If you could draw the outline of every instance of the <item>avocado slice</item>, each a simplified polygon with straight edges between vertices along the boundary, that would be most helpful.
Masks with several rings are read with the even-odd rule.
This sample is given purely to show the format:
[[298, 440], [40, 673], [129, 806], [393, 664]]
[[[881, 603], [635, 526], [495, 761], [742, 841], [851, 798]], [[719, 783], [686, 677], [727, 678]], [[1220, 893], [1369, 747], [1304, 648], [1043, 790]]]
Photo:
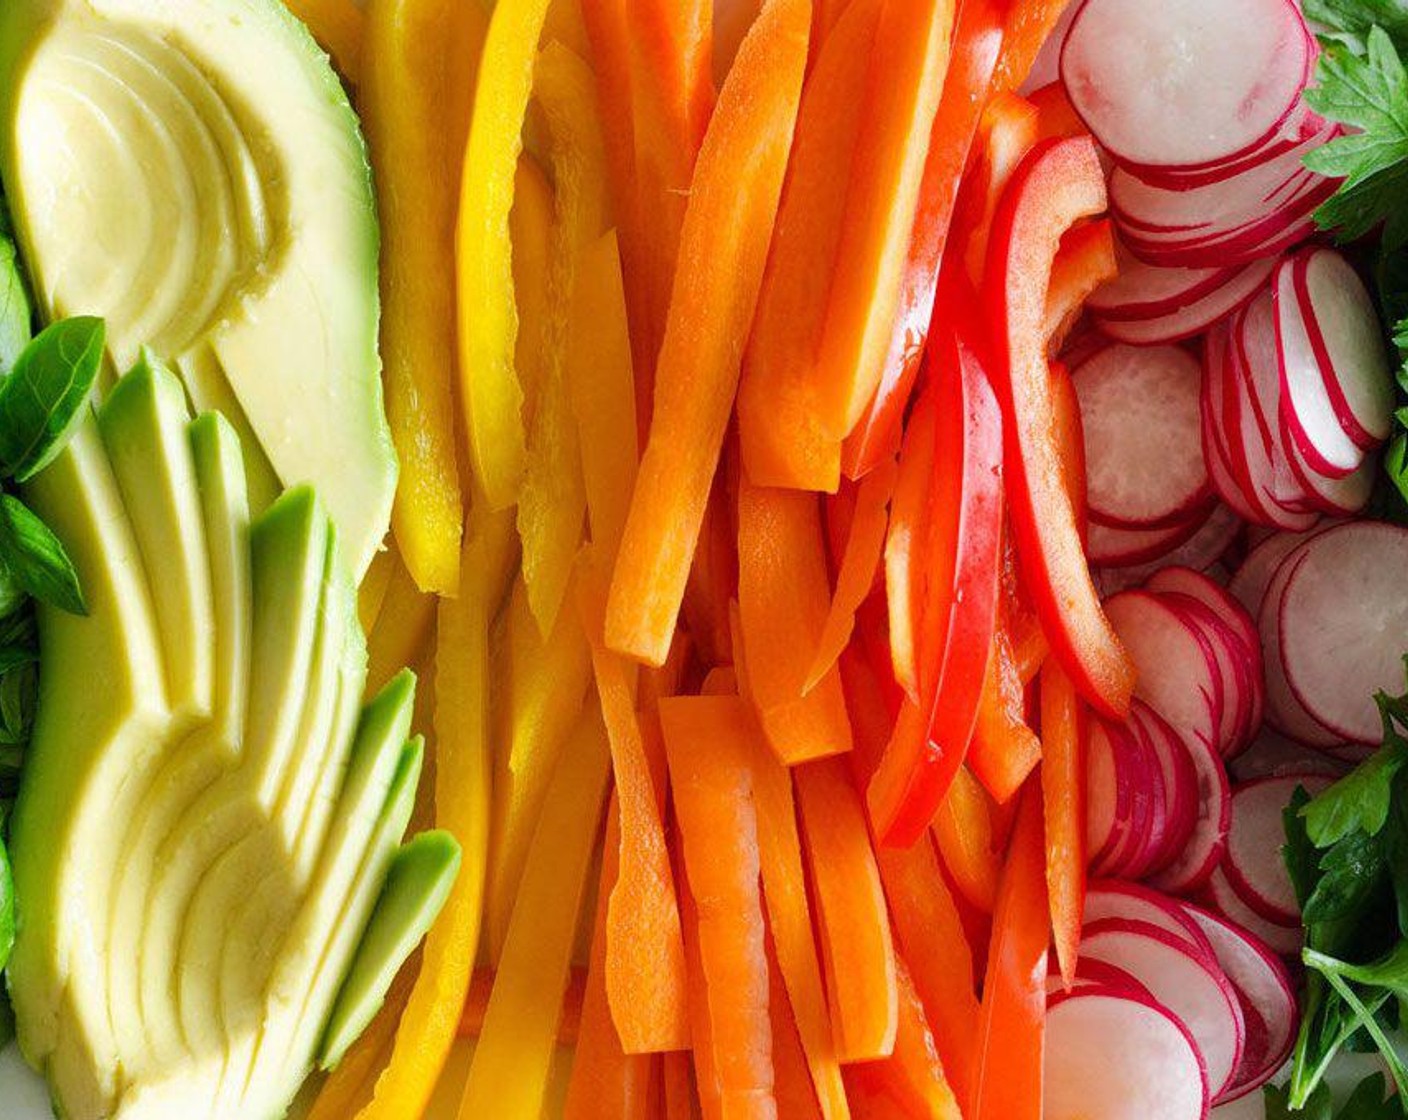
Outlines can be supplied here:
[[279, 0], [8, 0], [0, 6], [0, 170], [41, 315], [50, 319], [81, 311], [107, 318], [113, 369], [130, 367], [145, 343], [175, 367], [196, 410], [220, 410], [241, 435], [254, 507], [261, 510], [282, 486], [313, 485], [333, 513], [353, 575], [359, 579], [387, 530], [397, 467], [383, 410], [378, 351], [378, 232], [368, 159], [356, 117], [325, 55]]
[[243, 459], [234, 427], [214, 413], [192, 421], [175, 376], [148, 356], [117, 382], [98, 412], [82, 421], [70, 445], [27, 487], [26, 498], [62, 539], [90, 597], [88, 618], [40, 609], [41, 687], [35, 730], [14, 815], [11, 850], [20, 918], [8, 977], [22, 1052], [48, 1078], [58, 1111], [73, 1120], [261, 1120], [282, 1115], [315, 1062], [329, 1058], [324, 1039], [351, 1040], [442, 903], [459, 856], [454, 841], [440, 834], [400, 847], [413, 809], [424, 746], [410, 735], [416, 681], [405, 671], [363, 708], [367, 648], [357, 617], [355, 584], [330, 515], [311, 488], [295, 487], [252, 519]]

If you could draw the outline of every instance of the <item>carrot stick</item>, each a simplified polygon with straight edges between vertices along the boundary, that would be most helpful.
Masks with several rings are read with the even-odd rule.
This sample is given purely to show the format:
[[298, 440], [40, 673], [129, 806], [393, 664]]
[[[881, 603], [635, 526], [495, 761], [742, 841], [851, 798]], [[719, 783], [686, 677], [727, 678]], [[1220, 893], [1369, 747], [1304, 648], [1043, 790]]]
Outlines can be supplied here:
[[747, 652], [752, 697], [767, 736], [779, 758], [790, 764], [844, 752], [851, 748], [851, 733], [838, 671], [833, 666], [809, 692], [806, 686], [813, 656], [825, 628], [830, 599], [818, 496], [809, 492], [759, 488], [742, 479], [738, 499], [739, 578], [738, 589], [743, 644]]
[[898, 997], [893, 943], [886, 903], [863, 805], [843, 760], [829, 759], [796, 768], [795, 778], [809, 867], [819, 915], [819, 934], [825, 965], [837, 1048], [842, 1062], [874, 1060], [892, 1053], [897, 1025]]
[[984, 913], [991, 914], [995, 904], [1001, 861], [992, 846], [992, 827], [987, 795], [967, 767], [960, 767], [943, 804], [935, 818], [932, 831], [945, 867], [966, 901]]
[[769, 1010], [772, 1033], [772, 1055], [778, 1115], [789, 1120], [820, 1120], [823, 1116], [799, 1034], [797, 1023], [793, 1017], [781, 971], [769, 938]]
[[688, 976], [690, 1034], [695, 1076], [701, 1112], [704, 1120], [719, 1120], [721, 1113], [721, 1089], [714, 1053], [713, 1032], [706, 979], [702, 959], [699, 910], [683, 862], [677, 821], [673, 835], [680, 895], [680, 908]]
[[617, 881], [620, 844], [620, 813], [617, 795], [611, 795], [590, 959], [582, 1005], [580, 1035], [575, 1051], [563, 1120], [648, 1120], [651, 1057], [643, 1055], [624, 1054], [609, 1007], [606, 986], [609, 898]]
[[698, 1120], [699, 1114], [698, 1097], [695, 1088], [689, 1053], [685, 1052], [673, 1052], [661, 1055], [664, 1097], [664, 1120]]
[[735, 502], [730, 489], [717, 479], [708, 502], [682, 606], [683, 622], [695, 644], [698, 656], [706, 664], [724, 664], [730, 660], [730, 643], [728, 605], [738, 583], [737, 539], [732, 512]]
[[1000, 626], [995, 635], [968, 761], [973, 773], [997, 802], [1006, 803], [1020, 788], [1041, 759], [1041, 742], [1025, 721], [1025, 698], [1024, 683], [1008, 631]]
[[1046, 828], [1046, 875], [1054, 940], [1062, 977], [1067, 989], [1073, 983], [1080, 940], [1086, 880], [1084, 771], [1080, 705], [1073, 686], [1055, 660], [1050, 660], [1042, 667], [1040, 683], [1041, 723], [1045, 759], [1041, 769]]
[[756, 305], [790, 146], [805, 62], [810, 16], [810, 0], [769, 0], [742, 46], [722, 92], [697, 162], [683, 228], [670, 313], [659, 358], [650, 431], [611, 588], [606, 631], [608, 647], [657, 665], [667, 656], [738, 383], [740, 354]]
[[653, 772], [642, 723], [635, 710], [634, 667], [602, 645], [606, 576], [589, 563], [585, 565], [578, 602], [583, 624], [589, 639], [597, 689], [608, 731], [621, 820], [618, 855], [620, 872], [612, 887], [607, 922], [606, 986], [615, 1023], [627, 1054], [682, 1049], [688, 1042], [685, 966], [675, 882], [664, 834], [665, 774]]
[[749, 713], [745, 704], [735, 697], [680, 697], [661, 700], [660, 712], [685, 865], [698, 910], [699, 958], [703, 973], [713, 1061], [722, 1118], [776, 1118], [764, 916], [762, 912], [758, 828], [752, 800], [747, 738]]
[[1042, 47], [1050, 36], [1071, 0], [1015, 0], [1009, 5], [1002, 51], [994, 78], [994, 87], [1000, 90], [1014, 90], [1020, 88], [1026, 81]]
[[976, 1078], [965, 1116], [972, 1120], [1040, 1120], [1042, 1113], [1042, 1061], [1046, 1003], [1045, 989], [1050, 925], [1045, 877], [1045, 863], [1041, 792], [1029, 785], [1022, 795], [994, 915], [977, 1046]]
[[877, 568], [882, 560], [889, 519], [889, 504], [898, 476], [898, 465], [891, 459], [866, 476], [858, 486], [855, 504], [828, 615], [807, 678], [805, 689], [809, 693], [836, 664], [854, 629], [856, 612], [873, 587]]

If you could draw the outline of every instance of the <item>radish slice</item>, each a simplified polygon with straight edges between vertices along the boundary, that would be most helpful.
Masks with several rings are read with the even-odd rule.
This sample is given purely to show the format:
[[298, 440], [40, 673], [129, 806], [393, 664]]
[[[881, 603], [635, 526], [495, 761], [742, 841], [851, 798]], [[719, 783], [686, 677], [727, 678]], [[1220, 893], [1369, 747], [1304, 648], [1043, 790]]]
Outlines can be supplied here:
[[1092, 515], [1111, 523], [1157, 530], [1182, 525], [1210, 499], [1209, 479], [1200, 444], [1199, 392], [1202, 372], [1197, 361], [1181, 348], [1167, 346], [1144, 349], [1117, 344], [1072, 371], [1072, 380], [1080, 405], [1087, 465], [1087, 501]]
[[1222, 869], [1218, 867], [1208, 879], [1205, 900], [1207, 905], [1234, 925], [1255, 935], [1280, 956], [1294, 958], [1299, 956], [1303, 943], [1302, 927], [1281, 926], [1267, 921], [1254, 911], [1247, 907], [1230, 885]]
[[1076, 15], [1062, 50], [1061, 73], [1073, 104], [1102, 145], [1123, 161], [1152, 167], [1217, 165], [1257, 148], [1276, 135], [1295, 107], [1308, 74], [1312, 51], [1310, 35], [1295, 5], [1287, 0], [1248, 0], [1232, 5], [1223, 0], [1187, 0], [1173, 4], [1131, 4], [1123, 0], [1086, 0]]
[[1092, 518], [1088, 525], [1086, 550], [1089, 561], [1094, 565], [1121, 567], [1148, 563], [1162, 559], [1192, 539], [1198, 532], [1201, 521], [1195, 516], [1191, 521], [1165, 528], [1138, 528], [1114, 525]]
[[1222, 287], [1237, 270], [1220, 268], [1198, 269], [1167, 269], [1145, 264], [1117, 242], [1115, 250], [1119, 274], [1093, 292], [1087, 301], [1086, 307], [1103, 320], [1149, 320], [1172, 314], [1202, 299]]
[[1258, 619], [1258, 626], [1262, 639], [1263, 663], [1266, 681], [1266, 720], [1277, 730], [1295, 740], [1308, 745], [1325, 748], [1339, 745], [1343, 738], [1320, 723], [1302, 704], [1288, 681], [1285, 668], [1281, 630], [1281, 609], [1289, 579], [1304, 560], [1304, 548], [1320, 534], [1316, 533], [1304, 545], [1297, 547], [1281, 562], [1267, 590]]
[[1103, 594], [1111, 595], [1141, 584], [1158, 569], [1169, 564], [1205, 569], [1222, 557], [1233, 543], [1243, 524], [1242, 519], [1229, 506], [1218, 504], [1212, 511], [1195, 534], [1179, 545], [1150, 562], [1133, 566], [1106, 566], [1096, 573], [1097, 583]]
[[[1239, 756], [1231, 770], [1234, 781], [1244, 783], [1267, 777], [1305, 776], [1339, 776], [1346, 770], [1346, 763], [1336, 752], [1335, 748], [1309, 748], [1268, 728], [1263, 730], [1246, 752]], [[1354, 744], [1354, 749], [1365, 750], [1364, 745]]]
[[1224, 853], [1231, 808], [1230, 785], [1224, 763], [1210, 743], [1200, 739], [1183, 737], [1183, 742], [1196, 769], [1199, 795], [1197, 822], [1185, 848], [1170, 865], [1149, 879], [1150, 885], [1171, 894], [1187, 893], [1202, 888], [1217, 867]]
[[1242, 605], [1254, 621], [1258, 616], [1269, 586], [1281, 562], [1300, 544], [1327, 526], [1318, 526], [1301, 533], [1274, 532], [1260, 542], [1249, 552], [1229, 584], [1228, 590]]
[[[1206, 956], [1213, 954], [1213, 946], [1199, 924], [1190, 917], [1180, 902], [1140, 884], [1116, 880], [1096, 880], [1087, 885], [1083, 923], [1088, 926], [1107, 919], [1144, 922], [1159, 927], [1184, 940], [1197, 952]], [[1082, 958], [1081, 966], [1110, 968], [1107, 963]]]
[[1086, 849], [1092, 863], [1098, 862], [1114, 838], [1119, 809], [1117, 769], [1110, 737], [1101, 720], [1090, 720], [1086, 740], [1085, 763], [1086, 787]]
[[1302, 99], [1287, 117], [1275, 134], [1260, 145], [1236, 158], [1209, 167], [1193, 168], [1167, 167], [1156, 168], [1142, 167], [1136, 169], [1141, 179], [1152, 184], [1173, 188], [1199, 187], [1223, 181], [1279, 158], [1312, 138], [1323, 136], [1325, 143], [1342, 130], [1337, 126], [1334, 133], [1325, 133], [1330, 123], [1309, 108]]
[[[1275, 260], [1256, 261], [1241, 268], [1215, 270], [1217, 281], [1207, 292], [1188, 302], [1152, 317], [1112, 316], [1093, 310], [1095, 320], [1105, 334], [1118, 341], [1145, 346], [1182, 340], [1198, 334], [1245, 303], [1263, 284], [1275, 266]], [[1144, 269], [1173, 272], [1200, 272], [1205, 270], [1157, 269], [1153, 266], [1141, 265]]]
[[1197, 925], [1209, 941], [1217, 959], [1237, 993], [1247, 1027], [1243, 1059], [1231, 1085], [1220, 1095], [1219, 1104], [1240, 1098], [1266, 1084], [1289, 1056], [1298, 1027], [1299, 1013], [1293, 982], [1284, 964], [1266, 944], [1250, 932], [1203, 908], [1186, 903], [1182, 904], [1188, 918]]
[[1136, 699], [1131, 708], [1129, 723], [1147, 744], [1159, 768], [1164, 794], [1163, 837], [1152, 849], [1147, 863], [1139, 872], [1140, 878], [1164, 870], [1185, 849], [1197, 825], [1199, 798], [1197, 771], [1180, 736], [1146, 704]]
[[1202, 1120], [1208, 1116], [1209, 1090], [1206, 1066], [1189, 1031], [1176, 1017], [1150, 999], [1138, 999], [1090, 989], [1054, 1000], [1048, 1013], [1045, 1040], [1042, 1113], [1045, 1120]]
[[1381, 522], [1355, 522], [1331, 528], [1300, 547], [1298, 564], [1287, 580], [1278, 615], [1279, 649], [1287, 681], [1297, 700], [1315, 720], [1343, 738], [1364, 743], [1380, 742], [1382, 725], [1374, 694], [1382, 689], [1393, 696], [1403, 690], [1403, 641], [1408, 629], [1408, 596], [1403, 593], [1403, 572], [1408, 569], [1408, 530]]
[[1371, 497], [1379, 463], [1377, 455], [1369, 454], [1353, 472], [1341, 477], [1333, 477], [1317, 470], [1303, 457], [1285, 409], [1280, 417], [1281, 431], [1281, 445], [1285, 451], [1287, 461], [1305, 496], [1316, 508], [1333, 517], [1349, 517], [1361, 512], [1367, 505]]
[[1207, 1064], [1208, 1082], [1214, 1097], [1230, 1084], [1240, 1064], [1244, 1047], [1245, 1023], [1234, 989], [1212, 955], [1190, 946], [1188, 942], [1152, 924], [1137, 921], [1107, 920], [1086, 927], [1081, 948], [1083, 957], [1112, 964], [1131, 973], [1147, 988], [1153, 997], [1187, 1027]]
[[1285, 841], [1283, 813], [1297, 787], [1302, 785], [1314, 796], [1333, 781], [1329, 776], [1305, 776], [1261, 778], [1238, 787], [1232, 794], [1232, 815], [1223, 867], [1229, 884], [1248, 907], [1275, 924], [1292, 926], [1300, 923], [1299, 909], [1294, 889], [1281, 856], [1281, 849]]

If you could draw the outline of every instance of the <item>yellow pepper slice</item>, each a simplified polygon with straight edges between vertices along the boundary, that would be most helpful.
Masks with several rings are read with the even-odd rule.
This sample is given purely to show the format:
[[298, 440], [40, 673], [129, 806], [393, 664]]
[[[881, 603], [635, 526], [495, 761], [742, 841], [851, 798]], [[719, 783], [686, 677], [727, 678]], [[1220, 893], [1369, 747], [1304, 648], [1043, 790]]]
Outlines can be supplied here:
[[286, 0], [286, 5], [292, 14], [307, 25], [314, 38], [330, 55], [337, 70], [347, 82], [356, 85], [360, 80], [366, 17], [362, 8], [353, 0]]
[[514, 299], [510, 222], [517, 163], [522, 146], [522, 131], [532, 89], [538, 45], [550, 0], [503, 0], [494, 7], [483, 49], [469, 135], [464, 156], [456, 237], [461, 402], [475, 476], [493, 510], [515, 503], [528, 456], [522, 413], [523, 394], [514, 363], [518, 318]]
[[381, 335], [387, 413], [401, 466], [392, 527], [407, 568], [422, 591], [451, 595], [457, 588], [464, 510], [456, 448], [457, 415], [453, 397], [456, 357], [456, 312], [453, 286], [445, 280], [454, 270], [453, 244], [460, 173], [480, 52], [489, 20], [482, 5], [450, 0], [374, 0], [368, 5], [363, 79], [358, 101], [373, 159], [382, 232]]
[[459, 1111], [460, 1120], [539, 1120], [548, 1091], [559, 1019], [594, 850], [598, 842], [609, 777], [609, 755], [606, 733], [599, 706], [593, 705], [582, 714], [556, 766], [528, 856], [503, 951]]
[[435, 598], [420, 591], [399, 557], [394, 562], [375, 622], [368, 633], [368, 662], [367, 695], [374, 695], [401, 669], [416, 662], [430, 638], [435, 619]]
[[358, 590], [358, 610], [359, 622], [364, 633], [370, 633], [373, 628], [382, 608], [391, 577], [397, 564], [396, 553], [389, 548], [375, 554]]
[[524, 399], [522, 413], [526, 424], [531, 424], [536, 411], [541, 388], [546, 379], [547, 356], [542, 344], [552, 312], [550, 282], [554, 232], [554, 191], [537, 160], [526, 152], [519, 156], [515, 179], [515, 195], [510, 217], [515, 302], [519, 320], [515, 352], [515, 364]]

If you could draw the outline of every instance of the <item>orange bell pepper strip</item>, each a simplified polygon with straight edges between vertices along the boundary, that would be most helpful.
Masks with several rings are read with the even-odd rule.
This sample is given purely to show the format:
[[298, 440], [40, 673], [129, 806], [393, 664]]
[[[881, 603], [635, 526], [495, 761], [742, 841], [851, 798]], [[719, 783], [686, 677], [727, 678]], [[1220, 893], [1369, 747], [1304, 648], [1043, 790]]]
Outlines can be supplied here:
[[994, 222], [985, 282], [985, 304], [998, 354], [994, 376], [1006, 419], [1008, 495], [1025, 585], [1035, 599], [1042, 626], [1054, 651], [1084, 697], [1103, 713], [1118, 718], [1128, 708], [1135, 680], [1132, 665], [1102, 609], [1086, 563], [1074, 509], [1065, 481], [1059, 446], [1055, 438], [1055, 410], [1042, 333], [1051, 268], [1063, 233], [1078, 221], [1102, 211], [1106, 203], [1105, 180], [1094, 145], [1088, 138], [1045, 142], [1031, 152], [1009, 186]]
[[1041, 760], [1041, 741], [1025, 722], [1025, 685], [1006, 626], [1001, 626], [995, 634], [968, 760], [972, 772], [995, 801], [1006, 804], [1017, 792]]
[[883, 557], [889, 520], [889, 503], [898, 478], [898, 464], [892, 459], [866, 476], [859, 485], [829, 610], [804, 686], [808, 693], [832, 670], [850, 639], [858, 610], [873, 588], [878, 567]]
[[1002, 536], [1002, 417], [986, 373], [966, 344], [947, 333], [930, 343], [936, 419], [935, 446], [921, 549], [924, 577], [922, 600], [910, 629], [919, 631], [919, 697], [903, 703], [892, 739], [867, 789], [867, 799], [879, 840], [886, 845], [906, 846], [927, 829], [968, 749], [977, 715], [996, 616]]
[[826, 972], [836, 1046], [842, 1063], [886, 1058], [893, 1051], [898, 1012], [898, 994], [892, 933], [883, 889], [862, 804], [844, 760], [830, 759], [799, 766], [794, 774], [807, 856], [819, 917], [818, 930]]
[[1049, 661], [1041, 670], [1040, 687], [1041, 723], [1044, 753], [1041, 770], [1046, 828], [1046, 875], [1055, 948], [1064, 984], [1069, 988], [1074, 979], [1081, 934], [1086, 878], [1084, 770], [1082, 712], [1075, 690], [1057, 662]]
[[753, 736], [751, 754], [753, 797], [758, 820], [759, 848], [763, 887], [774, 950], [821, 1113], [828, 1120], [844, 1120], [849, 1114], [818, 956], [805, 875], [791, 772], [778, 760], [758, 734]]
[[1014, 0], [1009, 6], [1002, 52], [994, 79], [995, 88], [1002, 91], [1019, 89], [1026, 81], [1041, 50], [1072, 0]]
[[620, 816], [617, 796], [613, 794], [609, 806], [588, 972], [583, 996], [581, 1028], [573, 1059], [563, 1120], [649, 1120], [650, 1056], [624, 1053], [610, 1012], [606, 984], [609, 898], [617, 881], [620, 843]]
[[[366, 49], [368, 13], [354, 0], [289, 0], [287, 5], [291, 13], [306, 25], [318, 44], [329, 53], [337, 70], [349, 84], [360, 85], [363, 67], [363, 55]], [[437, 47], [449, 45], [443, 42], [436, 42]]]
[[1053, 268], [1047, 299], [1044, 323], [1048, 353], [1057, 354], [1078, 321], [1088, 296], [1118, 273], [1112, 228], [1108, 219], [1101, 219], [1073, 228], [1063, 237]]
[[970, 1120], [1040, 1120], [1042, 1113], [1042, 1071], [1046, 1002], [1047, 959], [1050, 930], [1045, 873], [1045, 854], [1040, 791], [1029, 786], [1022, 795], [994, 915], [978, 1037], [975, 1084], [965, 1115]]
[[806, 689], [809, 671], [831, 607], [818, 496], [809, 492], [759, 488], [744, 479], [740, 482], [738, 503], [739, 547], [738, 590], [743, 644], [747, 654], [752, 698], [767, 737], [778, 757], [789, 765], [850, 750], [852, 737], [839, 675], [834, 666], [809, 693]]
[[599, 710], [586, 709], [557, 764], [532, 841], [486, 1012], [459, 1108], [460, 1120], [492, 1115], [503, 1120], [537, 1120], [542, 1115], [591, 860], [604, 814], [610, 769], [606, 731]]
[[605, 576], [597, 562], [584, 563], [578, 603], [583, 626], [589, 638], [597, 690], [608, 730], [620, 817], [619, 846], [614, 855], [620, 870], [611, 888], [606, 930], [606, 988], [615, 1025], [626, 1054], [683, 1049], [688, 1043], [687, 988], [676, 884], [664, 831], [666, 774], [653, 772], [645, 718], [635, 711], [635, 667], [603, 645]]
[[1039, 126], [1037, 109], [1017, 94], [1009, 92], [998, 92], [993, 95], [984, 110], [979, 126], [978, 140], [982, 156], [971, 181], [973, 214], [966, 230], [964, 258], [969, 278], [977, 285], [982, 281], [993, 218], [1006, 186], [1025, 156], [1038, 142]]
[[932, 131], [950, 59], [956, 0], [886, 0], [880, 14], [860, 132], [855, 149], [837, 256], [838, 267], [832, 276], [823, 330], [811, 379], [819, 427], [838, 441], [845, 438], [859, 422], [882, 379], [916, 217]]
[[569, 322], [567, 373], [576, 421], [591, 538], [596, 554], [608, 563], [612, 562], [622, 533], [639, 462], [639, 454], [629, 334], [618, 242], [613, 230], [586, 248], [579, 263]]
[[948, 1080], [926, 1017], [926, 1011], [902, 958], [898, 963], [900, 1014], [894, 1053], [887, 1060], [850, 1066], [847, 1071], [847, 1086], [866, 1103], [856, 1108], [857, 1119], [887, 1120], [895, 1115], [933, 1120], [963, 1120], [955, 1094]]
[[527, 459], [527, 444], [522, 411], [525, 397], [514, 363], [519, 320], [514, 303], [512, 257], [509, 220], [514, 198], [514, 178], [534, 76], [534, 63], [550, 0], [526, 0], [494, 7], [481, 58], [472, 119], [464, 154], [456, 237], [460, 401], [474, 475], [492, 509], [503, 509], [516, 501]]
[[1027, 99], [1038, 111], [1038, 140], [1057, 138], [1074, 138], [1088, 133], [1088, 129], [1067, 96], [1063, 83], [1058, 80], [1027, 94]]
[[848, 477], [858, 479], [899, 448], [902, 422], [918, 373], [931, 318], [944, 312], [937, 304], [941, 266], [950, 234], [960, 187], [1001, 44], [1005, 4], [1002, 0], [963, 0], [959, 7], [950, 61], [933, 123], [907, 259], [902, 276], [898, 304], [880, 382], [862, 420], [843, 444], [843, 470]]
[[691, 1064], [691, 1055], [687, 1052], [672, 1052], [659, 1056], [663, 1084], [664, 1106], [663, 1120], [698, 1120], [700, 1113]]
[[772, 1056], [775, 1085], [774, 1090], [779, 1116], [799, 1120], [820, 1120], [823, 1116], [796, 1024], [793, 1018], [781, 972], [769, 941], [769, 1012], [772, 1030]]
[[556, 185], [553, 231], [548, 279], [549, 306], [538, 337], [527, 339], [542, 355], [542, 379], [527, 427], [527, 448], [517, 516], [522, 548], [523, 576], [532, 612], [544, 636], [553, 630], [581, 540], [586, 501], [582, 459], [567, 370], [566, 346], [579, 257], [607, 229], [609, 204], [605, 158], [596, 108], [595, 81], [588, 64], [559, 42], [549, 42], [537, 56], [534, 96], [546, 126], [549, 156]]
[[757, 820], [752, 803], [746, 705], [736, 697], [678, 697], [661, 700], [660, 713], [686, 872], [698, 911], [698, 951], [704, 982], [713, 1072], [719, 1094], [719, 1115], [725, 1118], [772, 1120], [776, 1117], [764, 918], [762, 907]]
[[392, 521], [397, 546], [416, 584], [426, 593], [453, 593], [457, 587], [464, 508], [456, 446], [458, 420], [452, 391], [457, 347], [454, 290], [443, 279], [454, 270], [454, 234], [460, 167], [487, 20], [486, 9], [442, 0], [377, 0], [362, 11], [350, 0], [304, 0], [307, 8], [352, 13], [359, 22], [365, 18], [366, 75], [357, 96], [377, 180], [382, 246], [380, 347], [383, 358], [386, 408], [401, 468]]
[[932, 831], [943, 863], [958, 890], [970, 905], [985, 913], [993, 913], [1000, 871], [1000, 857], [993, 847], [992, 827], [987, 795], [967, 767], [960, 767], [934, 821]]
[[737, 390], [742, 344], [753, 318], [792, 137], [806, 56], [810, 17], [810, 0], [769, 0], [745, 40], [722, 91], [698, 160], [684, 225], [670, 315], [659, 359], [650, 431], [611, 588], [606, 633], [609, 647], [659, 665], [668, 653], [712, 481]]
[[757, 311], [744, 360], [738, 403], [738, 422], [744, 470], [759, 485], [834, 492], [840, 476], [840, 442], [820, 429], [807, 382], [824, 327], [829, 288], [836, 271], [852, 156], [859, 136], [875, 38], [883, 0], [855, 0], [823, 41], [813, 45], [819, 51], [804, 86], [795, 139]]

